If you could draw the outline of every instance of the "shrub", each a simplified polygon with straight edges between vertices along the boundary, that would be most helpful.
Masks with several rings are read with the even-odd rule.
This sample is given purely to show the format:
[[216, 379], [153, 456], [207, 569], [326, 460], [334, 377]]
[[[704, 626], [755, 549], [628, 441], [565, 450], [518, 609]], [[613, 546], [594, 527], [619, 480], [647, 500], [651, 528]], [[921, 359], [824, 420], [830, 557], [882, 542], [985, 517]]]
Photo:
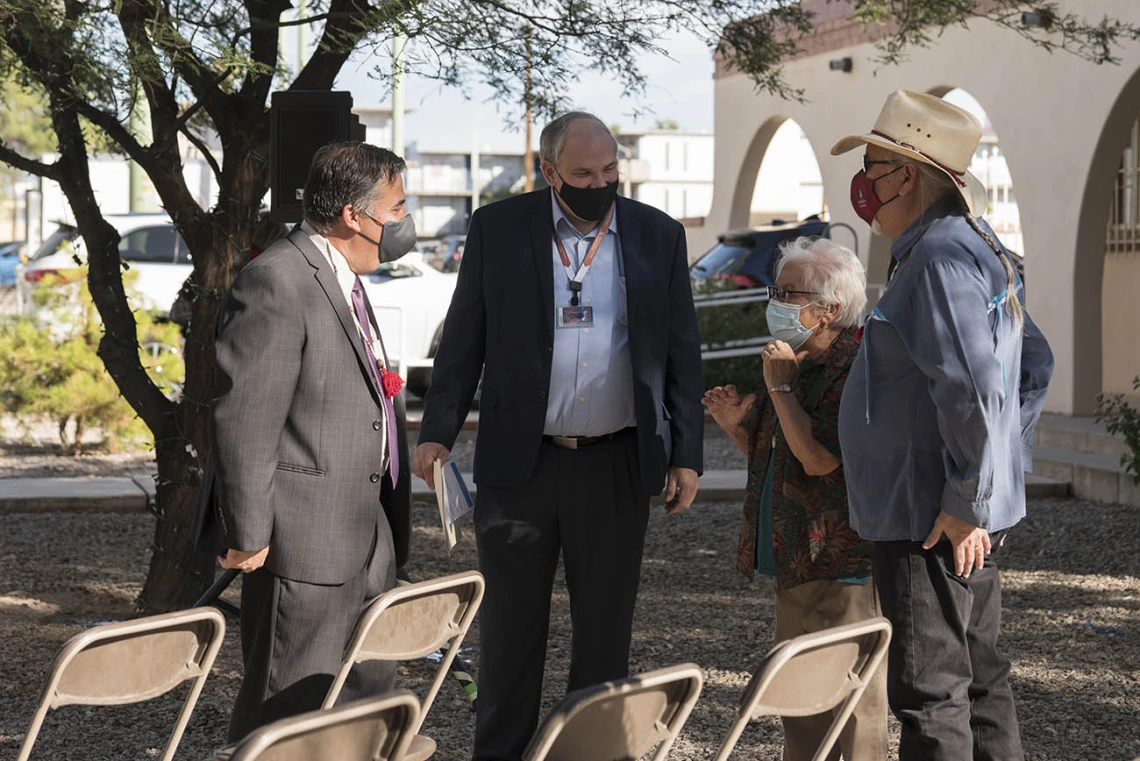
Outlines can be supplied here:
[[[1104, 423], [1108, 433], [1122, 435], [1129, 449], [1121, 457], [1120, 463], [1131, 475], [1134, 484], [1140, 485], [1140, 410], [1132, 406], [1122, 394], [1103, 394], [1098, 395], [1098, 405], [1096, 415], [1097, 421]], [[1140, 393], [1140, 376], [1135, 376], [1132, 389]]]
[[[67, 285], [49, 275], [41, 283], [35, 295], [36, 317], [11, 320], [0, 334], [0, 406], [25, 420], [46, 416], [58, 425], [62, 452], [73, 455], [80, 454], [84, 433], [97, 428], [103, 435], [103, 445], [110, 451], [151, 440], [148, 430], [122, 396], [96, 353], [103, 329], [87, 289], [85, 273], [68, 273]], [[159, 322], [151, 314], [139, 311], [136, 315], [142, 349], [139, 360], [166, 394], [176, 394], [184, 374], [178, 326]]]
[[[728, 304], [698, 308], [696, 314], [702, 344], [709, 350], [731, 348], [735, 344], [769, 335], [766, 319], [766, 302], [759, 301], [742, 304]], [[706, 387], [734, 385], [743, 393], [749, 393], [763, 383], [762, 361], [758, 353], [747, 356], [707, 360], [703, 363]]]

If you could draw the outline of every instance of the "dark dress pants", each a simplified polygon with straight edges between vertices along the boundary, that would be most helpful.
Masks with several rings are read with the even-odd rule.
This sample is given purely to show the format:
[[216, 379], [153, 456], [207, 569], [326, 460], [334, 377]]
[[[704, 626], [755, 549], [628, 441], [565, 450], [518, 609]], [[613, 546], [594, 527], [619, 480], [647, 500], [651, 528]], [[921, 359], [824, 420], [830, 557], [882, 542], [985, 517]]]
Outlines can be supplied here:
[[[893, 623], [893, 633], [888, 652], [888, 696], [890, 708], [901, 723], [899, 761], [1019, 761], [1023, 759], [1014, 700], [1009, 681], [1010, 663], [997, 649], [1001, 610], [1000, 579], [993, 555], [987, 556], [983, 570], [974, 570], [967, 580], [955, 575], [951, 544], [946, 539], [927, 552], [919, 542], [876, 542], [873, 551], [874, 576], [884, 615]], [[993, 537], [995, 555], [1002, 537]]]
[[[396, 585], [395, 555], [391, 532], [385, 516], [381, 510], [370, 560], [355, 577], [340, 585], [316, 585], [282, 578], [263, 568], [243, 576], [241, 595], [241, 634], [244, 674], [229, 727], [228, 742], [235, 743], [256, 728], [280, 719], [319, 709], [338, 671], [357, 620], [368, 601]], [[395, 663], [372, 661], [354, 665], [337, 700], [340, 704], [390, 691], [395, 681]]]
[[487, 581], [481, 611], [479, 689], [474, 757], [475, 761], [519, 761], [538, 723], [553, 584], [560, 551], [563, 557], [571, 610], [572, 636], [568, 691], [627, 676], [631, 633], [648, 513], [648, 496], [639, 473], [636, 432], [632, 429], [608, 441], [574, 451], [543, 442], [531, 481], [519, 489], [479, 487], [474, 518], [480, 568]]

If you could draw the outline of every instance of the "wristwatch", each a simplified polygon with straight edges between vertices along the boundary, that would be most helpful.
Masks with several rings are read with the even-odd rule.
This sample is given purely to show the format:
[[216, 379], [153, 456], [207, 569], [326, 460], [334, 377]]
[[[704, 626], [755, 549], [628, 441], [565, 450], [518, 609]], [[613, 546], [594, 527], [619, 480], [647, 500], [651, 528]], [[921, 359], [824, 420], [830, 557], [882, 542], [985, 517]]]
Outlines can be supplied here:
[[776, 392], [789, 393], [793, 390], [790, 384], [783, 384], [783, 385], [771, 387], [768, 390], [769, 394], [776, 393]]

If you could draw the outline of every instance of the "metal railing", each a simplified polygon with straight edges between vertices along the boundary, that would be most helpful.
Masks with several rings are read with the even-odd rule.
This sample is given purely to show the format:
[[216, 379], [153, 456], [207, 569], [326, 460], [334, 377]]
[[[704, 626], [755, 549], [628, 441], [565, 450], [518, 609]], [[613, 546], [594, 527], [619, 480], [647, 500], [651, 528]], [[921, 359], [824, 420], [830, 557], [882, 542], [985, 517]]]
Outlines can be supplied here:
[[[702, 361], [759, 355], [773, 337], [765, 335], [754, 337], [728, 340], [714, 344], [701, 344]], [[696, 294], [694, 296], [694, 308], [701, 309], [743, 305], [753, 303], [766, 303], [769, 299], [767, 287], [759, 288]]]

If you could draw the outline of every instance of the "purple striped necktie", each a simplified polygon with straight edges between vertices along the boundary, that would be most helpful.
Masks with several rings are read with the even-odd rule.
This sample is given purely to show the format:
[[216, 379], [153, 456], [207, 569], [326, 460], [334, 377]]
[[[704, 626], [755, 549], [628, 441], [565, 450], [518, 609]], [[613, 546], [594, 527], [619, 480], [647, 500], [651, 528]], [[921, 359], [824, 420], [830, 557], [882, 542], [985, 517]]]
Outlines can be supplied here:
[[356, 275], [351, 294], [353, 307], [364, 339], [363, 343], [373, 378], [380, 393], [385, 420], [388, 442], [389, 464], [389, 473], [393, 488], [397, 485], [399, 469], [399, 456], [397, 442], [395, 414], [393, 400], [386, 395], [376, 358], [371, 347], [373, 341], [368, 311], [365, 305], [363, 287], [360, 278]]

